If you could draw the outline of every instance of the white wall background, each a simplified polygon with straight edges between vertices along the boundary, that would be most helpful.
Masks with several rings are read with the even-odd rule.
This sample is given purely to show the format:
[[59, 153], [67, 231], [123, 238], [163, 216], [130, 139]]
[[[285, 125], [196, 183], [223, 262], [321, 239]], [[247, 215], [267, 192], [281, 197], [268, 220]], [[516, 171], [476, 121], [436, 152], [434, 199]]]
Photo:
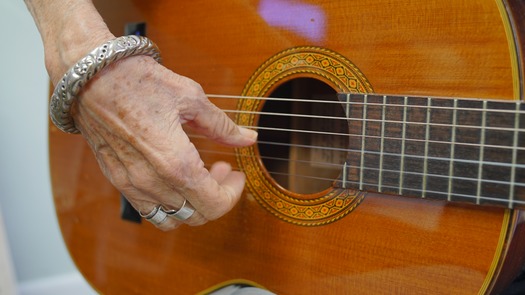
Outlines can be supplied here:
[[47, 112], [48, 78], [44, 67], [43, 50], [39, 34], [23, 0], [0, 0], [0, 26], [2, 30], [0, 48], [0, 206], [3, 217], [18, 286], [21, 294], [67, 294], [60, 292], [43, 292], [49, 284], [59, 285], [72, 277], [80, 279], [63, 243], [54, 210], [51, 192], [48, 165]]

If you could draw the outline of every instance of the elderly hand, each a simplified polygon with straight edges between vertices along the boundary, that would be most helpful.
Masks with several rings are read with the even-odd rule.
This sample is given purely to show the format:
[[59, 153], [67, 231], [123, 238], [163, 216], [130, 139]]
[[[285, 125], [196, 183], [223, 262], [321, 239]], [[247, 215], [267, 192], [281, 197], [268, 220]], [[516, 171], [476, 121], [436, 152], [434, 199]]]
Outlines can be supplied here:
[[[95, 77], [82, 92], [73, 110], [76, 125], [85, 137], [93, 150], [104, 174], [118, 190], [124, 194], [135, 208], [144, 214], [151, 212], [157, 204], [161, 204], [167, 209], [179, 209], [186, 199], [197, 211], [185, 222], [191, 225], [199, 225], [222, 216], [231, 209], [238, 200], [244, 187], [244, 174], [232, 170], [227, 163], [216, 163], [209, 172], [204, 166], [197, 151], [182, 128], [182, 124], [189, 124], [207, 136], [225, 144], [236, 146], [243, 146], [253, 144], [256, 138], [256, 132], [238, 127], [220, 110], [209, 101], [198, 84], [187, 78], [178, 75], [158, 64], [152, 58], [139, 56], [125, 59], [111, 66]], [[159, 228], [168, 230], [176, 227], [182, 222], [169, 217]]]
[[[227, 163], [217, 163], [208, 171], [205, 167], [196, 149], [182, 128], [182, 124], [187, 124], [216, 141], [233, 146], [246, 146], [254, 143], [257, 135], [254, 131], [238, 127], [220, 110], [209, 101], [200, 86], [195, 82], [172, 72], [156, 62], [153, 58], [144, 56], [133, 56], [121, 60], [105, 68], [94, 76], [84, 87], [73, 106], [71, 111], [75, 124], [92, 148], [104, 174], [118, 190], [126, 196], [132, 205], [145, 216], [160, 204], [167, 210], [178, 210], [185, 202], [196, 211], [187, 219], [180, 221], [174, 218], [168, 218], [156, 226], [163, 230], [173, 229], [184, 222], [190, 225], [200, 225], [220, 217], [229, 211], [239, 199], [244, 186], [244, 173], [233, 171]], [[115, 37], [109, 31], [90, 0], [26, 0], [27, 5], [34, 18], [43, 39], [47, 71], [55, 84], [73, 64], [94, 48]]]

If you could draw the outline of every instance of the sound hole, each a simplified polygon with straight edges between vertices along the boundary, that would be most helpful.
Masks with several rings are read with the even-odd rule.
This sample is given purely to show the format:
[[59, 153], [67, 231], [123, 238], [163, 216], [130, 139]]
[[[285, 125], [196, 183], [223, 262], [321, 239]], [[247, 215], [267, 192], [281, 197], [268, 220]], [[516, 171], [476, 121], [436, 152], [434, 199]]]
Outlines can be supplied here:
[[326, 84], [318, 80], [310, 78], [301, 78], [291, 80], [279, 86], [267, 97], [274, 98], [294, 98], [293, 102], [269, 99], [265, 103], [262, 110], [263, 114], [259, 119], [259, 141], [258, 148], [264, 165], [271, 177], [282, 187], [292, 192], [300, 194], [311, 194], [323, 191], [332, 186], [333, 181], [338, 177], [342, 170], [342, 165], [346, 159], [348, 144], [348, 125], [341, 104], [337, 103], [336, 91]]

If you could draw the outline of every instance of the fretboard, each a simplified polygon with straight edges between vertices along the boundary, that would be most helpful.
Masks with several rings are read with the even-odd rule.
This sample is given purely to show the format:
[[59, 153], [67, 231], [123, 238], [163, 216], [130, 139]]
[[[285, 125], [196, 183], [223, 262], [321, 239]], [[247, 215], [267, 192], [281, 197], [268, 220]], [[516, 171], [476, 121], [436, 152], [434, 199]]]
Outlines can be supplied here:
[[505, 101], [388, 96], [353, 94], [340, 94], [339, 99], [343, 104], [349, 124], [349, 151], [343, 175], [336, 185], [344, 187], [352, 187], [360, 190], [444, 200], [466, 202], [483, 205], [493, 205], [514, 208], [525, 208], [524, 178], [525, 174], [525, 138], [524, 134], [525, 120], [522, 103], [515, 101]]

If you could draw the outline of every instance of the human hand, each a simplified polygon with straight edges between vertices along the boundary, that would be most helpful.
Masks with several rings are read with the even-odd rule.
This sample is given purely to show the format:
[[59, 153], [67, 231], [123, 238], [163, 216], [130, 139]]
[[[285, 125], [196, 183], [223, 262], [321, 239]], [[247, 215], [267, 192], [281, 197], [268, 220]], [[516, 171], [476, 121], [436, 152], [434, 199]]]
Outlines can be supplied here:
[[[200, 225], [223, 216], [237, 203], [243, 190], [245, 178], [243, 173], [232, 170], [228, 163], [215, 163], [208, 172], [196, 149], [182, 128], [182, 124], [187, 124], [207, 136], [221, 143], [233, 146], [245, 146], [255, 143], [257, 133], [237, 126], [220, 110], [209, 101], [200, 86], [195, 82], [172, 72], [148, 57], [138, 56], [124, 59], [108, 67], [96, 75], [85, 87], [73, 107], [72, 112], [76, 127], [80, 130], [94, 152], [103, 173], [119, 191], [123, 193], [134, 207], [144, 214], [151, 212], [155, 206], [161, 204], [167, 209], [177, 209], [181, 207], [185, 199], [195, 208], [195, 213], [184, 222], [190, 225]], [[158, 228], [169, 231], [183, 223], [173, 218], [167, 218]]]

